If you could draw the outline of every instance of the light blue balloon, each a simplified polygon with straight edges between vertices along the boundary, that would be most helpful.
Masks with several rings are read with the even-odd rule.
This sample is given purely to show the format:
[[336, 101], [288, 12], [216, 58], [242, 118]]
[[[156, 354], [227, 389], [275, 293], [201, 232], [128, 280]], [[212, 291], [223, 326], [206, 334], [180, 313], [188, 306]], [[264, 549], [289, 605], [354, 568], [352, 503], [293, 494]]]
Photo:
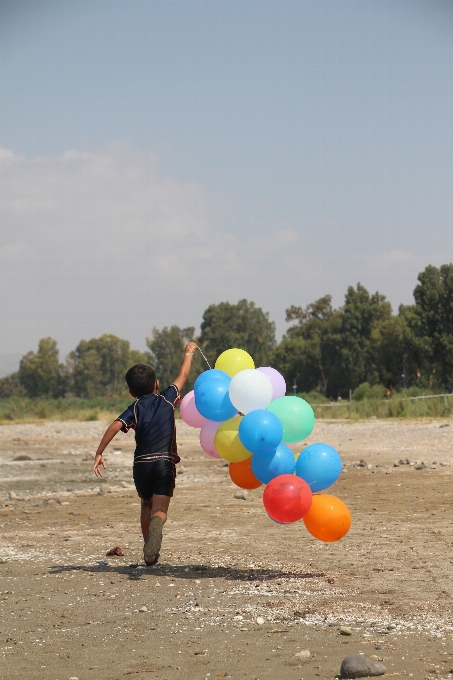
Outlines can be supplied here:
[[281, 442], [283, 435], [283, 427], [280, 420], [275, 414], [263, 409], [257, 409], [244, 416], [240, 424], [238, 432], [240, 440], [244, 447], [254, 453], [266, 453], [276, 449]]
[[221, 378], [214, 378], [204, 381], [199, 387], [195, 393], [195, 404], [200, 414], [209, 420], [219, 422], [227, 420], [237, 414], [237, 410], [230, 401], [229, 394], [229, 383]]
[[194, 391], [196, 392], [199, 387], [207, 380], [211, 380], [213, 378], [220, 378], [225, 380], [229, 383], [231, 382], [231, 378], [226, 372], [216, 369], [209, 369], [200, 374], [197, 378], [194, 384]]
[[309, 485], [312, 492], [317, 492], [328, 488], [337, 480], [341, 472], [342, 466], [341, 458], [338, 452], [331, 446], [323, 443], [315, 443], [306, 447], [300, 454], [296, 463], [296, 475], [302, 478]]
[[263, 454], [253, 454], [251, 460], [251, 467], [255, 477], [264, 484], [268, 483], [277, 476], [285, 474], [294, 474], [296, 461], [293, 452], [285, 444], [281, 443], [275, 450]]

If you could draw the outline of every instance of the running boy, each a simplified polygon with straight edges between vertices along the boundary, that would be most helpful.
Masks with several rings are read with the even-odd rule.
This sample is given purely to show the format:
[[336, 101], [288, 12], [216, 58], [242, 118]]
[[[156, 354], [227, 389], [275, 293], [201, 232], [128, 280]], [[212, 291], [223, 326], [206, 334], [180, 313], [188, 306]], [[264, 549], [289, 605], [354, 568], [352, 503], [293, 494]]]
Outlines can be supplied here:
[[163, 526], [167, 518], [168, 509], [175, 485], [176, 470], [175, 465], [180, 459], [177, 452], [174, 409], [180, 399], [180, 392], [189, 375], [192, 358], [198, 346], [193, 342], [186, 344], [183, 361], [178, 376], [170, 386], [159, 393], [159, 384], [154, 371], [150, 366], [139, 364], [128, 370], [125, 377], [131, 396], [137, 399], [107, 429], [96, 452], [93, 471], [96, 476], [102, 477], [101, 466], [105, 469], [106, 465], [102, 455], [105, 449], [119, 431], [127, 432], [131, 428], [135, 430], [136, 448], [134, 454], [133, 476], [136, 489], [141, 500], [141, 528], [144, 540], [144, 559], [147, 566], [154, 566], [159, 558]]

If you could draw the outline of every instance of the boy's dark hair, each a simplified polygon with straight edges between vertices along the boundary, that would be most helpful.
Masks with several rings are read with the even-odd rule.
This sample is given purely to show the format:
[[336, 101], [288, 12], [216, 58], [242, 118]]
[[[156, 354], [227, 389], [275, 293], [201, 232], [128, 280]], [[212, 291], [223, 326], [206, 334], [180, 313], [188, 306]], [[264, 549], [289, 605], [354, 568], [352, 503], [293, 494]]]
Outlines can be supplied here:
[[137, 364], [130, 368], [125, 375], [125, 379], [131, 393], [137, 397], [140, 397], [154, 392], [156, 381], [156, 375], [154, 369], [147, 365], [141, 364]]

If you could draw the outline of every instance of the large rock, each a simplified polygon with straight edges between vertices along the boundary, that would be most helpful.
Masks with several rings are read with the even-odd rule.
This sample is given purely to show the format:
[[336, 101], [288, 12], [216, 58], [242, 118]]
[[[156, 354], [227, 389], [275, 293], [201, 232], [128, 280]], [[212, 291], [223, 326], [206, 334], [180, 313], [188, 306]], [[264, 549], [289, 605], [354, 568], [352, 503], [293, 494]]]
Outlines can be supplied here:
[[359, 678], [363, 677], [384, 675], [387, 670], [383, 664], [376, 662], [361, 654], [353, 654], [344, 658], [341, 665], [340, 674], [341, 678]]

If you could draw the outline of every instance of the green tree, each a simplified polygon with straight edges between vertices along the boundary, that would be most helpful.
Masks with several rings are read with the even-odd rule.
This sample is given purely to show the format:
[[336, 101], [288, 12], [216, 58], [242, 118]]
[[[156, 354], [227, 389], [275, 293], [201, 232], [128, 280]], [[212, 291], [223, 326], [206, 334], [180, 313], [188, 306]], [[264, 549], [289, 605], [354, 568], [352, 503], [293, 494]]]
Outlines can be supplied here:
[[414, 291], [415, 304], [402, 310], [406, 326], [404, 334], [404, 342], [411, 379], [422, 386], [433, 387], [443, 387], [449, 390], [453, 390], [453, 264], [446, 264], [438, 268], [430, 265], [417, 276], [419, 282]]
[[371, 364], [376, 369], [370, 374], [370, 378], [374, 377], [375, 384], [379, 383], [390, 389], [399, 388], [402, 386], [402, 378], [403, 364], [407, 363], [404, 337], [406, 322], [403, 315], [399, 314], [382, 320], [375, 323], [370, 336], [370, 350]]
[[345, 297], [345, 303], [342, 309], [341, 318], [341, 362], [344, 378], [344, 393], [346, 394], [348, 387], [354, 389], [362, 383], [367, 382], [373, 384], [379, 381], [379, 370], [375, 362], [375, 356], [372, 345], [372, 334], [377, 325], [384, 323], [392, 318], [392, 311], [391, 306], [384, 296], [377, 293], [370, 295], [364, 286], [359, 283], [355, 289], [350, 285]]
[[[72, 388], [74, 393], [78, 396], [84, 398], [91, 398], [107, 394], [107, 385], [101, 369], [101, 358], [95, 347], [90, 348], [86, 347], [89, 343], [86, 341], [81, 341], [76, 349], [70, 356], [73, 361], [72, 380]], [[92, 345], [93, 342], [89, 341]]]
[[[182, 329], [174, 324], [171, 328], [165, 327], [161, 331], [154, 327], [152, 330], [152, 337], [147, 339], [147, 344], [151, 352], [151, 362], [155, 369], [158, 380], [162, 389], [170, 385], [177, 376], [183, 359], [185, 345], [194, 339], [195, 331], [195, 327], [190, 327]], [[185, 391], [190, 391], [196, 378], [204, 369], [201, 363], [201, 355], [197, 352], [193, 357], [191, 373], [185, 387]]]
[[15, 372], [0, 379], [0, 398], [21, 397], [27, 396], [25, 388], [20, 384], [19, 379], [19, 372]]
[[276, 344], [275, 337], [275, 323], [269, 320], [269, 315], [254, 304], [244, 299], [235, 304], [227, 302], [211, 305], [204, 311], [199, 344], [213, 367], [217, 357], [225, 350], [236, 347], [243, 349], [250, 353], [257, 367], [268, 365]]
[[62, 394], [61, 373], [61, 368], [58, 359], [59, 354], [57, 341], [49, 337], [39, 340], [38, 352], [31, 351], [21, 358], [19, 369], [19, 383], [25, 390], [28, 396], [33, 397], [57, 397]]
[[[339, 375], [341, 338], [340, 333], [341, 316], [339, 310], [334, 310], [332, 306], [332, 299], [329, 294], [304, 307], [292, 306], [286, 310], [286, 321], [297, 321], [297, 323], [289, 328], [274, 356], [276, 363], [280, 366], [282, 352], [288, 356], [289, 362], [288, 368], [284, 368], [282, 363], [279, 370], [293, 372], [287, 378], [296, 378], [299, 391], [306, 391], [317, 390], [325, 394], [336, 394], [341, 381]], [[293, 342], [298, 339], [298, 343]]]
[[368, 381], [371, 385], [382, 382], [388, 385], [399, 384], [403, 360], [403, 350], [402, 335], [404, 327], [404, 319], [393, 316], [390, 304], [380, 293], [372, 295], [359, 283], [356, 288], [350, 286], [345, 296], [345, 304], [339, 309], [333, 309], [331, 296], [327, 295], [304, 307], [292, 306], [286, 310], [286, 320], [298, 322], [289, 328], [274, 354], [274, 365], [289, 379], [296, 378], [299, 390], [304, 391], [317, 390], [330, 397], [347, 397], [350, 389]]
[[98, 338], [94, 338], [88, 341], [82, 340], [77, 347], [75, 351], [71, 353], [69, 360], [72, 365], [72, 389], [77, 396], [88, 398], [110, 394], [116, 394], [124, 392], [127, 388], [124, 378], [125, 374], [130, 367], [136, 363], [150, 363], [150, 355], [130, 349], [130, 342], [111, 334], [105, 334]]

